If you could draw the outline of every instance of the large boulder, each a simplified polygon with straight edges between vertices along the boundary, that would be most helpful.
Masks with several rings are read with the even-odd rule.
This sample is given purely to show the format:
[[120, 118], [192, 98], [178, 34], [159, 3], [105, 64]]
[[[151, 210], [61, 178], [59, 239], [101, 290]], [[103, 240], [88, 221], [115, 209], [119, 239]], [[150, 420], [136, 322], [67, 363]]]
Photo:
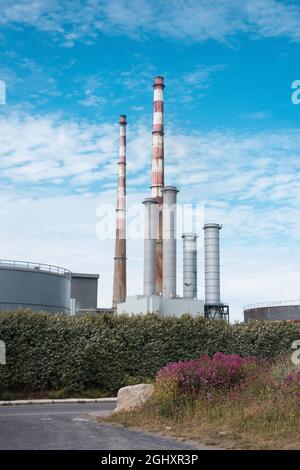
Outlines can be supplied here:
[[125, 411], [129, 411], [137, 408], [143, 405], [151, 396], [155, 387], [151, 384], [137, 384], [137, 385], [123, 387], [123, 388], [119, 389], [117, 397], [117, 406], [114, 412]]

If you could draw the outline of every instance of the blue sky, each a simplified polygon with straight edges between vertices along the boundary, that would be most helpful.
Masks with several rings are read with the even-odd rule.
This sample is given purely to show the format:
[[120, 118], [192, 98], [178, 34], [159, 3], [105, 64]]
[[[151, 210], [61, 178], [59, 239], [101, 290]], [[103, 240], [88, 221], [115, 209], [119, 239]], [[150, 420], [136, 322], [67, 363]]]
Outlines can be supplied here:
[[[222, 223], [222, 296], [231, 306], [233, 320], [242, 319], [242, 306], [249, 303], [299, 298], [300, 256], [299, 244], [300, 108], [291, 102], [292, 82], [300, 78], [300, 2], [267, 0], [209, 0], [137, 0], [52, 0], [20, 1], [0, 0], [0, 79], [6, 82], [8, 103], [0, 106], [0, 208], [3, 224], [1, 231], [2, 258], [31, 260], [57, 264], [73, 270], [100, 273], [100, 305], [107, 306], [111, 304], [113, 240], [101, 240], [97, 235], [100, 203], [115, 204], [118, 115], [126, 113], [128, 121], [128, 199], [130, 204], [137, 204], [148, 193], [151, 159], [152, 80], [156, 74], [165, 76], [166, 182], [180, 187], [179, 202], [203, 204], [205, 220]], [[142, 291], [142, 241], [128, 240], [129, 295]], [[202, 233], [199, 233], [199, 294], [203, 295]], [[181, 293], [181, 246], [178, 242], [178, 289]]]

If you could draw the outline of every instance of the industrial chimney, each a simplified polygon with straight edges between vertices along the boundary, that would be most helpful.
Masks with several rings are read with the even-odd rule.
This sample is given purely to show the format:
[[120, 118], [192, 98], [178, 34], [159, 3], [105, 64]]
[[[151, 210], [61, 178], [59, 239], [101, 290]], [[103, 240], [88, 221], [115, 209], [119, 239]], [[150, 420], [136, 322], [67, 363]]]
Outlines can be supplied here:
[[143, 202], [145, 209], [145, 223], [144, 246], [144, 296], [150, 296], [156, 294], [156, 243], [157, 233], [158, 211], [158, 201], [154, 198], [146, 198]]
[[221, 312], [220, 291], [220, 260], [219, 237], [219, 232], [223, 226], [215, 223], [209, 223], [204, 225], [204, 241], [205, 263], [205, 303], [207, 316], [212, 316], [215, 318], [219, 318], [223, 316]]
[[152, 197], [156, 198], [159, 203], [159, 213], [157, 241], [156, 256], [156, 293], [159, 294], [162, 292], [162, 271], [163, 255], [162, 232], [162, 190], [164, 186], [164, 85], [164, 78], [160, 76], [154, 77], [154, 93], [153, 116], [152, 143], [152, 176], [151, 191]]
[[117, 195], [116, 218], [116, 233], [115, 248], [114, 269], [113, 292], [113, 308], [116, 309], [117, 304], [125, 301], [126, 297], [126, 124], [127, 124], [125, 115], [120, 115], [120, 127], [118, 171], [118, 184]]
[[162, 190], [163, 196], [163, 269], [163, 296], [166, 298], [176, 298], [176, 207], [177, 193], [179, 192], [175, 186], [167, 186]]
[[194, 233], [185, 233], [182, 235], [183, 241], [183, 298], [197, 299], [197, 235]]

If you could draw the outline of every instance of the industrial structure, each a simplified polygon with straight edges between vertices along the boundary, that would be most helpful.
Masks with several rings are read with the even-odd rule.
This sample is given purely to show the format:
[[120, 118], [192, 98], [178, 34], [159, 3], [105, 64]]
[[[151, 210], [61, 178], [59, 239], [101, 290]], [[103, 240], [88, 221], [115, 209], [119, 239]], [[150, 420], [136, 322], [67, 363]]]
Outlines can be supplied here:
[[197, 233], [185, 233], [182, 235], [183, 241], [183, 298], [197, 299]]
[[126, 215], [126, 124], [127, 124], [125, 115], [121, 115], [119, 125], [119, 148], [118, 171], [117, 197], [116, 214], [116, 230], [115, 249], [114, 268], [113, 291], [113, 299], [112, 303], [113, 309], [116, 309], [117, 304], [125, 301], [126, 297]]
[[14, 311], [18, 309], [30, 309], [36, 311], [42, 311], [52, 313], [79, 314], [89, 312], [97, 312], [98, 279], [99, 275], [95, 274], [71, 273], [68, 269], [52, 265], [24, 261], [6, 260], [0, 260], [0, 311]]
[[177, 195], [178, 191], [176, 187], [172, 186], [167, 186], [162, 189], [163, 195], [163, 209], [162, 213], [163, 245], [163, 289], [162, 293], [164, 298], [176, 298], [177, 270], [176, 256], [177, 254], [176, 231], [176, 215]]
[[153, 89], [154, 89], [153, 102], [153, 117], [152, 140], [152, 166], [151, 189], [151, 195], [156, 199], [159, 204], [158, 213], [158, 218], [156, 242], [156, 294], [161, 295], [163, 287], [163, 234], [163, 220], [162, 207], [163, 199], [164, 177], [164, 86], [164, 77], [158, 76], [154, 78]]
[[219, 237], [220, 225], [212, 223], [204, 225], [205, 277], [205, 300], [197, 299], [197, 238], [200, 234], [192, 233], [182, 234], [183, 244], [183, 292], [181, 298], [177, 293], [177, 197], [179, 190], [174, 186], [165, 184], [164, 159], [164, 78], [158, 75], [154, 80], [152, 136], [151, 193], [143, 200], [145, 217], [144, 254], [144, 278], [142, 295], [127, 297], [126, 272], [126, 153], [126, 115], [121, 115], [119, 122], [119, 140], [115, 246], [112, 309], [97, 309], [98, 282], [99, 274], [72, 273], [64, 268], [38, 263], [0, 260], [0, 310], [14, 310], [18, 308], [29, 308], [54, 313], [81, 314], [85, 312], [101, 312], [110, 310], [119, 313], [158, 313], [164, 315], [180, 315], [187, 313], [215, 318], [228, 318], [229, 310], [227, 305], [222, 303], [220, 295], [220, 270]]
[[285, 301], [269, 302], [253, 304], [244, 307], [244, 321], [246, 322], [254, 320], [282, 321], [300, 322], [300, 300], [288, 300], [290, 301]]
[[[164, 315], [180, 315], [187, 313], [215, 318], [229, 318], [229, 306], [221, 302], [220, 293], [220, 276], [219, 231], [221, 227], [219, 224], [208, 224], [204, 225], [205, 249], [205, 301], [197, 298], [197, 233], [183, 233], [183, 297], [178, 297], [177, 292], [177, 241], [176, 218], [177, 197], [178, 189], [174, 186], [165, 186], [164, 159], [164, 78], [158, 75], [154, 80], [154, 96], [153, 113], [152, 146], [151, 196], [143, 200], [145, 217], [144, 226], [144, 275], [143, 294], [125, 298], [126, 287], [126, 251], [126, 244], [122, 245], [122, 250], [120, 255], [119, 240], [119, 227], [122, 220], [122, 232], [126, 235], [126, 224], [125, 211], [120, 220], [118, 216], [119, 201], [120, 193], [126, 197], [125, 186], [125, 169], [120, 176], [120, 166], [119, 171], [117, 201], [117, 219], [113, 306], [120, 313], [158, 313]], [[122, 269], [120, 277], [118, 272], [117, 263], [121, 263]], [[120, 286], [125, 286], [122, 291], [123, 299], [119, 294]], [[126, 207], [127, 202], [123, 201], [122, 210]]]
[[66, 313], [70, 313], [71, 273], [66, 269], [55, 266], [44, 264], [28, 262], [8, 260], [0, 260], [0, 311], [12, 311], [21, 308], [28, 308], [37, 311], [43, 311], [51, 313], [61, 312]]
[[148, 197], [143, 202], [145, 209], [145, 221], [144, 228], [145, 226], [144, 243], [144, 296], [153, 296], [156, 292], [156, 279], [157, 261], [156, 257], [157, 249], [156, 237], [157, 233], [156, 232], [158, 213], [158, 203], [157, 199]]
[[98, 285], [99, 274], [75, 273], [71, 273], [71, 314], [80, 314], [84, 313], [97, 311]]
[[209, 223], [204, 225], [204, 244], [205, 266], [205, 316], [212, 318], [222, 318], [229, 315], [229, 305], [221, 303], [220, 290], [220, 253], [219, 232], [223, 226], [215, 223]]

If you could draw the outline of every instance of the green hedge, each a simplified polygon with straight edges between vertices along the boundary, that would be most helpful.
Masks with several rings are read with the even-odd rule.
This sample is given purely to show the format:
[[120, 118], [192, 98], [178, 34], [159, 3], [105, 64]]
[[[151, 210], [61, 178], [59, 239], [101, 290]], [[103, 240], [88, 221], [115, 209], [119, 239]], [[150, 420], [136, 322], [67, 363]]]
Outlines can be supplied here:
[[212, 354], [217, 351], [274, 358], [290, 350], [292, 341], [300, 338], [300, 331], [297, 325], [281, 322], [276, 323], [258, 322], [236, 325], [229, 325], [221, 321], [206, 320], [200, 317], [181, 316], [181, 318], [152, 316], [117, 316], [110, 314], [70, 317], [63, 315], [52, 315], [27, 311], [19, 311], [15, 313], [0, 313], [0, 339], [5, 341], [7, 349], [7, 366], [0, 366], [0, 392], [7, 390], [11, 392], [25, 391], [36, 392], [65, 389], [74, 392], [90, 389], [99, 389], [105, 391], [115, 391], [124, 384], [152, 378], [160, 368], [168, 362], [197, 357], [202, 353]]

